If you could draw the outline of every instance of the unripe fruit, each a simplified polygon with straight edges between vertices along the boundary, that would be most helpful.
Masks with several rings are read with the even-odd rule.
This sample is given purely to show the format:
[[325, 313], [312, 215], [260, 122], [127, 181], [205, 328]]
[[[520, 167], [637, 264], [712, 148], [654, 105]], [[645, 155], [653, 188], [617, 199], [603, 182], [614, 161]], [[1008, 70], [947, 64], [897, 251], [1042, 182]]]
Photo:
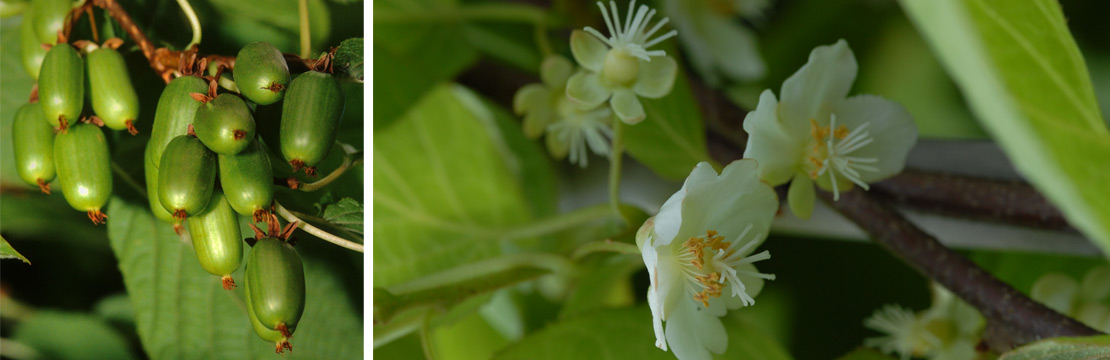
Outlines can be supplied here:
[[174, 79], [166, 86], [160, 96], [154, 118], [151, 134], [147, 149], [156, 168], [160, 168], [161, 157], [166, 145], [175, 138], [186, 134], [188, 125], [193, 123], [195, 114], [201, 103], [191, 97], [192, 93], [206, 93], [208, 89], [208, 83], [199, 77], [191, 76], [183, 76]]
[[292, 334], [304, 310], [305, 296], [305, 286], [303, 266], [299, 256], [292, 246], [283, 241], [273, 237], [265, 237], [258, 240], [251, 249], [247, 262], [245, 276], [249, 284], [247, 291], [251, 293], [253, 304], [252, 308], [261, 323], [267, 328], [279, 331], [288, 338]]
[[40, 43], [55, 44], [58, 38], [58, 32], [63, 29], [66, 16], [72, 8], [73, 1], [69, 0], [35, 0], [31, 1], [32, 17], [31, 17], [34, 33]]
[[39, 41], [35, 33], [33, 23], [33, 7], [26, 11], [20, 27], [21, 49], [21, 58], [24, 69], [32, 79], [37, 79], [47, 50], [41, 47], [42, 42]]
[[64, 132], [68, 126], [80, 116], [84, 100], [84, 62], [76, 50], [68, 44], [59, 44], [51, 48], [45, 56], [39, 76], [39, 101], [43, 108], [44, 118], [52, 126]]
[[326, 156], [334, 141], [343, 110], [343, 99], [338, 82], [332, 75], [315, 71], [309, 71], [300, 75], [291, 82], [283, 105], [280, 132], [281, 151], [285, 159], [292, 165], [294, 172], [304, 166], [308, 175], [315, 175], [315, 165]]
[[12, 139], [15, 161], [19, 176], [29, 184], [38, 186], [44, 194], [50, 194], [50, 189], [47, 183], [55, 178], [54, 145], [54, 131], [49, 125], [42, 121], [43, 117], [41, 107], [36, 103], [29, 103], [20, 107], [16, 114], [12, 131]]
[[[264, 340], [275, 342], [275, 352], [280, 354], [286, 348], [292, 351], [292, 347], [287, 338], [278, 331], [265, 327], [258, 319], [253, 310], [253, 302], [249, 290], [244, 292], [247, 311], [249, 319], [256, 334]], [[244, 278], [245, 286], [248, 290], [251, 287], [249, 279]]]
[[231, 155], [218, 154], [218, 159], [221, 185], [227, 194], [227, 200], [236, 212], [245, 216], [251, 216], [254, 222], [264, 221], [273, 199], [273, 175], [267, 149], [260, 141], [252, 141], [250, 146], [239, 154]]
[[109, 148], [104, 134], [98, 126], [85, 123], [79, 123], [70, 127], [67, 132], [57, 134], [54, 143], [54, 153], [58, 183], [68, 203], [75, 209], [87, 212], [90, 219], [96, 224], [104, 222], [106, 217], [100, 210], [109, 199], [112, 189], [112, 177]]
[[172, 214], [163, 207], [159, 199], [158, 193], [158, 168], [154, 164], [149, 150], [144, 152], [144, 168], [148, 202], [152, 212], [157, 218], [163, 221], [175, 224], [175, 231], [180, 227], [180, 221], [174, 218]]
[[196, 255], [201, 267], [210, 274], [221, 276], [224, 290], [229, 290], [235, 287], [231, 274], [238, 268], [243, 258], [243, 245], [237, 215], [226, 200], [222, 191], [214, 190], [207, 207], [203, 212], [189, 218], [186, 224], [189, 230]]
[[183, 135], [177, 137], [167, 145], [163, 153], [158, 176], [158, 192], [159, 200], [164, 208], [172, 214], [176, 219], [183, 220], [188, 216], [197, 215], [205, 209], [211, 197], [214, 186], [216, 171], [216, 155], [210, 151], [195, 137], [188, 135]]
[[139, 114], [139, 104], [138, 97], [131, 83], [123, 56], [115, 50], [107, 47], [102, 47], [89, 53], [87, 58], [89, 86], [92, 106], [94, 111], [107, 127], [116, 130], [127, 129], [133, 136], [139, 132], [133, 125]]
[[255, 122], [245, 102], [237, 96], [225, 93], [220, 95], [204, 104], [197, 110], [194, 120], [194, 126], [197, 137], [211, 150], [217, 153], [226, 155], [237, 154], [242, 151], [254, 141], [255, 135]]
[[254, 102], [261, 105], [269, 105], [281, 100], [285, 89], [291, 80], [287, 62], [277, 48], [267, 42], [257, 42], [244, 46], [237, 55], [233, 74], [233, 78], [242, 95]]

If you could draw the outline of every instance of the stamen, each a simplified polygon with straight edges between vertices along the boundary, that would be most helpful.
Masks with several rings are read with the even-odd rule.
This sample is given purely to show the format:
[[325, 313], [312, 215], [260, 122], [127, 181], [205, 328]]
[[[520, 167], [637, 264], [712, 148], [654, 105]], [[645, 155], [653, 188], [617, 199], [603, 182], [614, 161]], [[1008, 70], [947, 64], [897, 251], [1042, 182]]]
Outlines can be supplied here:
[[672, 37], [677, 35], [677, 30], [672, 30], [667, 33], [645, 43], [643, 47], [647, 48], [659, 43]]
[[616, 6], [615, 1], [610, 1], [610, 6], [612, 10], [612, 17], [615, 27], [611, 33], [614, 38], [618, 40], [621, 39], [621, 32], [622, 26], [619, 17], [619, 13]]
[[[660, 29], [669, 22], [669, 17], [663, 17], [656, 25], [649, 30], [641, 34], [640, 40], [644, 40], [649, 39], [651, 36], [653, 34]], [[649, 17], [654, 14], [654, 8], [652, 13], [649, 13]], [[646, 22], [645, 25], [646, 27]]]
[[603, 36], [600, 32], [595, 29], [591, 27], [588, 26], [584, 28], [584, 31], [596, 37], [602, 41], [604, 43], [610, 47], [614, 47], [614, 45], [610, 40], [610, 39]]
[[[607, 10], [600, 1], [596, 3], [599, 7], [604, 20], [607, 26], [607, 28], [610, 34], [615, 34], [615, 29], [612, 22], [610, 18]], [[591, 27], [586, 27], [586, 31], [590, 31]], [[606, 43], [609, 43], [608, 39], [605, 39]], [[596, 34], [597, 32], [595, 29], [594, 31]]]
[[[634, 40], [638, 36], [638, 32], [642, 30], [642, 23], [647, 14], [649, 10], [646, 5], [640, 5], [639, 9], [636, 10], [636, 14], [634, 19], [628, 25], [628, 31], [624, 34], [627, 40]], [[633, 14], [631, 6], [629, 9], [629, 15]]]
[[626, 41], [628, 37], [631, 30], [631, 25], [632, 25], [635, 6], [635, 0], [630, 0], [630, 3], [627, 9], [627, 16], [624, 25], [625, 25], [622, 33], [621, 34], [621, 39]]

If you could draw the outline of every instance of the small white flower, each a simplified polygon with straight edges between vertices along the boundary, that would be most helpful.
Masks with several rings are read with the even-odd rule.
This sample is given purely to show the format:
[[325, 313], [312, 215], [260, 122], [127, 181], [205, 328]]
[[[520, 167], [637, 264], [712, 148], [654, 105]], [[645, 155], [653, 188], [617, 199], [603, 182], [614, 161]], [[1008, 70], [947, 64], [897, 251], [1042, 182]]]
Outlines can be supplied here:
[[985, 321], [977, 310], [956, 297], [949, 291], [936, 283], [932, 283], [932, 291], [933, 295], [931, 307], [920, 313], [916, 314], [910, 310], [894, 305], [886, 305], [865, 321], [864, 326], [885, 334], [883, 336], [865, 339], [865, 346], [876, 348], [888, 354], [897, 354], [903, 359], [918, 357], [942, 360], [974, 360], [978, 355], [975, 347], [979, 340]]
[[751, 305], [762, 288], [764, 280], [772, 280], [775, 276], [758, 272], [753, 263], [770, 258], [768, 251], [752, 254], [765, 238], [777, 207], [777, 196], [769, 186], [758, 179], [756, 161], [744, 158], [727, 165], [720, 175], [706, 162], [699, 163], [687, 179], [681, 189], [666, 201], [657, 215], [645, 223], [638, 234], [637, 241], [651, 280], [648, 292], [648, 302], [652, 312], [657, 347], [667, 351], [668, 346], [679, 359], [708, 359], [711, 353], [722, 354], [727, 346], [727, 336], [719, 318], [729, 310]]
[[1095, 329], [1105, 332], [1110, 331], [1110, 307], [1106, 304], [1110, 295], [1110, 266], [1101, 265], [1090, 269], [1079, 284], [1068, 275], [1057, 273], [1050, 273], [1043, 275], [1034, 283], [1030, 292], [1030, 297], [1056, 311], [1074, 318]]
[[549, 151], [554, 158], [561, 159], [569, 155], [570, 162], [586, 167], [588, 163], [587, 147], [596, 154], [603, 156], [608, 155], [610, 148], [608, 140], [613, 135], [609, 126], [610, 110], [606, 108], [583, 110], [574, 105], [565, 94], [567, 80], [574, 69], [570, 61], [563, 57], [555, 55], [547, 57], [542, 64], [540, 73], [543, 83], [525, 85], [514, 95], [514, 111], [519, 115], [524, 115], [523, 129], [527, 137], [537, 138], [547, 132], [546, 143]]
[[610, 1], [608, 10], [601, 2], [597, 3], [601, 11], [610, 35], [606, 36], [590, 26], [571, 33], [571, 50], [575, 60], [587, 71], [571, 76], [565, 93], [582, 109], [592, 109], [608, 101], [611, 108], [622, 121], [633, 125], [643, 120], [646, 115], [638, 96], [649, 98], [661, 98], [671, 91], [677, 72], [677, 63], [662, 50], [647, 50], [651, 47], [677, 34], [674, 30], [652, 38], [670, 19], [664, 18], [649, 29], [648, 27], [656, 11], [642, 4], [635, 12], [635, 0], [631, 0], [627, 16], [622, 24], [615, 1]]
[[868, 184], [896, 174], [902, 170], [909, 150], [916, 142], [917, 130], [909, 113], [899, 104], [871, 94], [846, 97], [858, 70], [855, 57], [845, 41], [841, 40], [830, 46], [820, 46], [813, 50], [807, 63], [783, 83], [780, 102], [769, 89], [763, 92], [756, 110], [748, 113], [743, 126], [750, 135], [744, 156], [760, 161], [761, 177], [773, 186], [793, 180], [788, 193], [788, 202], [792, 211], [801, 218], [809, 218], [815, 199], [813, 184], [833, 192], [837, 200], [841, 191], [849, 191], [854, 185], [868, 190]]

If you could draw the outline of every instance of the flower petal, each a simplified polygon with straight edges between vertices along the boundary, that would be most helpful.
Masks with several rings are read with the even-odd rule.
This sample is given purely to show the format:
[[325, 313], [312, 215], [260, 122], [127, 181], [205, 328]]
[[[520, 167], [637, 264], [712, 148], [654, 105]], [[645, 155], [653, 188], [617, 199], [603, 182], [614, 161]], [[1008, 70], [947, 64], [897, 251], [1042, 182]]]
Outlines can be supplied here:
[[759, 161], [760, 178], [774, 186], [785, 183], [796, 173], [804, 152], [804, 145], [807, 140], [808, 132], [793, 135], [786, 132], [781, 120], [778, 110], [780, 106], [771, 90], [766, 90], [761, 94], [759, 103], [755, 110], [748, 113], [743, 124], [744, 130], [749, 134], [744, 156]]
[[555, 55], [546, 58], [541, 65], [540, 74], [543, 83], [554, 89], [564, 87], [567, 80], [573, 71], [573, 64], [563, 56]]
[[648, 291], [648, 301], [649, 307], [652, 313], [653, 328], [656, 339], [655, 346], [665, 351], [668, 349], [662, 322], [662, 315], [661, 300], [658, 295], [655, 295], [655, 290], [653, 286], [649, 286]]
[[[703, 181], [693, 181], [694, 174], [688, 179], [686, 197], [682, 205], [682, 222], [677, 238], [682, 239], [695, 236], [704, 236], [707, 230], [717, 231], [727, 242], [741, 241], [745, 244], [751, 240], [757, 243], [747, 251], [754, 250], [765, 238], [769, 231], [772, 219], [778, 207], [777, 195], [770, 186], [759, 180], [756, 160], [742, 159], [733, 162], [725, 167], [720, 176], [715, 176]], [[741, 239], [740, 236], [750, 224], [752, 228]], [[699, 164], [695, 174], [703, 165]]]
[[645, 117], [644, 109], [636, 94], [629, 90], [622, 89], [614, 92], [610, 104], [615, 114], [624, 122], [630, 125], [634, 125], [642, 121]]
[[580, 71], [571, 77], [568, 81], [566, 89], [566, 96], [576, 104], [579, 109], [591, 109], [600, 105], [610, 98], [612, 91], [601, 83], [600, 76], [596, 73]]
[[1077, 282], [1069, 276], [1058, 273], [1050, 273], [1042, 276], [1036, 280], [1031, 289], [1030, 294], [1031, 298], [1058, 312], [1065, 314], [1069, 313], [1076, 301], [1079, 286]]
[[875, 141], [850, 153], [853, 157], [878, 159], [878, 163], [866, 164], [877, 168], [878, 171], [859, 171], [861, 180], [867, 183], [875, 182], [894, 175], [902, 171], [909, 151], [917, 140], [917, 129], [912, 117], [899, 103], [872, 95], [858, 95], [837, 104], [833, 108], [838, 124], [843, 124], [851, 131], [865, 123], [869, 124], [866, 130]]
[[666, 333], [667, 341], [676, 357], [681, 360], [707, 360], [711, 357], [710, 353], [721, 354], [727, 349], [728, 342], [726, 330], [718, 317], [711, 315], [704, 311], [697, 310], [692, 300], [679, 305], [674, 314], [666, 321]]
[[812, 51], [806, 64], [783, 82], [780, 112], [789, 133], [808, 133], [811, 117], [824, 124], [833, 105], [846, 97], [857, 74], [857, 62], [851, 50], [843, 39], [832, 45], [817, 47]]
[[815, 193], [813, 181], [807, 176], [803, 174], [798, 174], [792, 180], [789, 187], [787, 197], [788, 202], [791, 212], [800, 219], [809, 219], [814, 208], [815, 200]]
[[639, 70], [637, 75], [637, 79], [633, 86], [632, 90], [638, 95], [648, 98], [660, 98], [671, 92], [677, 73], [677, 64], [674, 59], [666, 56], [653, 57], [651, 61], [647, 61], [639, 60]]
[[709, 163], [705, 162], [699, 162], [686, 179], [681, 189], [670, 197], [662, 206], [659, 212], [655, 218], [655, 224], [654, 231], [656, 235], [654, 246], [662, 246], [670, 244], [675, 239], [679, 232], [684, 216], [683, 210], [686, 196], [691, 187], [703, 187], [702, 183], [713, 181], [718, 177], [717, 173]]
[[555, 133], [549, 133], [545, 138], [545, 143], [549, 153], [554, 159], [560, 160], [566, 158], [569, 152], [569, 139], [562, 139]]
[[543, 134], [548, 124], [553, 117], [553, 114], [549, 111], [531, 111], [524, 117], [523, 126], [523, 130], [527, 138], [536, 139]]
[[597, 73], [601, 71], [606, 56], [610, 48], [599, 39], [592, 35], [582, 30], [574, 30], [571, 34], [571, 38], [570, 43], [573, 56], [580, 66], [593, 72]]
[[541, 107], [551, 107], [545, 104], [549, 101], [550, 92], [543, 84], [529, 84], [521, 88], [514, 94], [513, 103], [513, 110], [518, 115], [523, 115], [525, 112], [534, 111]]

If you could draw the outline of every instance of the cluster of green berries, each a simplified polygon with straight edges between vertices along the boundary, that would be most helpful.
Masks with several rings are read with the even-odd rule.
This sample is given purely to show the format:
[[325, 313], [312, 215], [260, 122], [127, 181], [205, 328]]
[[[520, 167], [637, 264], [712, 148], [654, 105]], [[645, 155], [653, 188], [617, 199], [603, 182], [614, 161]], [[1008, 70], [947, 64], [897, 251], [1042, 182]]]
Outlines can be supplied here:
[[[307, 176], [316, 176], [316, 165], [324, 159], [333, 145], [344, 106], [339, 83], [331, 73], [314, 70], [292, 75], [283, 54], [271, 44], [260, 42], [244, 46], [237, 55], [231, 74], [240, 93], [216, 93], [216, 78], [184, 74], [170, 81], [160, 95], [143, 161], [150, 208], [157, 218], [172, 224], [178, 233], [187, 226], [199, 264], [205, 271], [221, 277], [225, 290], [236, 287], [231, 274], [240, 267], [244, 254], [238, 216], [250, 216], [257, 237], [245, 240], [252, 245], [245, 264], [247, 314], [258, 336], [277, 345], [275, 351], [292, 350], [289, 340], [304, 310], [305, 286], [302, 263], [289, 238], [296, 224], [288, 224], [282, 232], [273, 213], [275, 159], [282, 157], [294, 173], [303, 168]], [[112, 192], [111, 158], [108, 141], [101, 127], [137, 134], [139, 103], [122, 55], [114, 49], [123, 42], [115, 38], [99, 46], [73, 47], [61, 33], [72, 4], [71, 0], [34, 0], [23, 24], [21, 53], [26, 72], [37, 80], [37, 94], [17, 112], [12, 131], [17, 168], [21, 179], [49, 194], [49, 182], [56, 180], [70, 206], [85, 212], [96, 225], [108, 218], [102, 211]], [[263, 233], [253, 224], [265, 221], [268, 231]], [[269, 138], [255, 132], [277, 128]], [[327, 64], [331, 55], [325, 55], [318, 64]], [[85, 108], [87, 95], [92, 113]], [[264, 126], [256, 126], [256, 116]]]

